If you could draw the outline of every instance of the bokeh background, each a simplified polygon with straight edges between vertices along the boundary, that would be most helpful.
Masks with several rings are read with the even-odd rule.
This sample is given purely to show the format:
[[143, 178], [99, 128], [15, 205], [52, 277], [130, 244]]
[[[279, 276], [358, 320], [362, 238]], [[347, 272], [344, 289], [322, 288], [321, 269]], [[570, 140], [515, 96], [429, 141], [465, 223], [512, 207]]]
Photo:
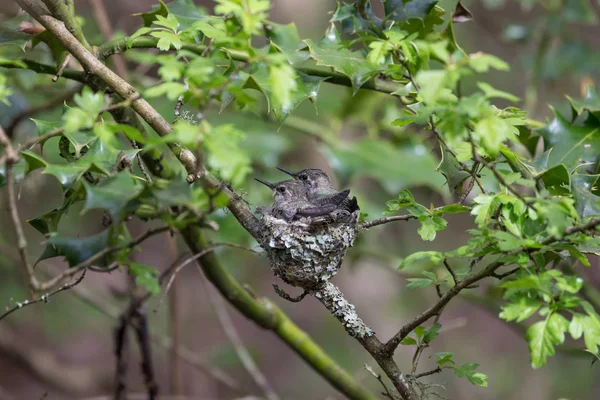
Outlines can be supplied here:
[[[383, 95], [363, 90], [353, 97], [349, 89], [323, 84], [317, 102], [318, 116], [308, 102], [302, 105], [281, 127], [253, 113], [207, 111], [210, 123], [235, 123], [247, 132], [246, 145], [254, 159], [254, 176], [275, 180], [284, 177], [273, 168], [277, 165], [290, 168], [321, 167], [335, 176], [338, 187], [350, 187], [371, 219], [380, 215], [386, 201], [395, 197], [400, 189], [410, 188], [421, 204], [452, 202], [437, 171], [436, 143], [424, 131], [396, 130], [389, 125], [400, 109], [397, 103]], [[114, 374], [113, 331], [117, 316], [127, 305], [129, 280], [123, 272], [89, 275], [77, 289], [54, 297], [49, 304], [26, 307], [0, 323], [0, 399], [61, 399], [111, 398]], [[531, 118], [544, 121], [551, 116], [550, 104], [565, 114], [570, 112], [565, 95], [580, 97], [584, 88], [600, 79], [600, 2], [583, 0], [463, 1], [475, 17], [472, 22], [455, 25], [460, 44], [468, 52], [484, 51], [501, 57], [511, 65], [511, 71], [481, 77], [500, 89], [518, 95]], [[569, 349], [583, 344], [569, 343], [540, 370], [531, 370], [523, 328], [497, 319], [501, 302], [487, 281], [468, 298], [461, 297], [449, 304], [442, 318], [443, 332], [428, 349], [420, 367], [423, 372], [436, 364], [426, 357], [436, 352], [451, 351], [458, 362], [477, 362], [488, 377], [489, 388], [476, 387], [446, 371], [431, 378], [446, 387], [442, 395], [451, 399], [558, 399], [583, 400], [600, 398], [600, 366], [591, 367], [589, 354]], [[172, 398], [229, 399], [261, 394], [241, 364], [218, 319], [209, 299], [217, 293], [205, 285], [194, 266], [181, 271], [168, 297], [156, 296], [147, 306], [151, 330], [154, 335], [153, 358], [161, 393], [185, 395]], [[403, 257], [417, 250], [447, 250], [460, 246], [467, 239], [468, 218], [454, 217], [433, 243], [421, 241], [416, 232], [419, 223], [411, 221], [377, 227], [365, 232], [348, 255], [342, 271], [334, 278], [362, 317], [384, 340], [436, 299], [434, 289], [406, 291], [406, 279], [415, 272], [395, 270]], [[362, 367], [366, 363], [375, 366], [373, 360], [319, 303], [310, 298], [298, 304], [287, 303], [272, 292], [273, 277], [265, 258], [227, 247], [218, 251], [228, 270], [258, 293], [267, 295], [351, 374], [374, 391], [380, 391], [379, 383]], [[270, 332], [264, 331], [226, 305], [243, 340], [266, 377], [283, 399], [341, 399], [338, 393]], [[280, 23], [294, 22], [303, 38], [319, 39], [328, 25], [329, 12], [335, 10], [335, 0], [274, 0], [270, 19]], [[3, 189], [0, 199], [0, 307], [26, 298]], [[0, 122], [5, 126], [21, 111], [59, 96], [66, 84], [51, 84], [49, 77], [20, 72], [4, 71], [19, 82], [10, 107], [0, 107]], [[31, 218], [60, 204], [61, 194], [55, 179], [35, 172], [21, 185], [19, 206], [22, 218]], [[135, 258], [162, 271], [186, 253], [175, 237], [165, 234], [148, 240]], [[141, 20], [131, 14], [148, 11], [154, 0], [125, 1], [103, 0], [115, 35], [135, 32]], [[60, 230], [66, 234], [86, 236], [102, 230], [102, 213], [89, 213], [83, 218], [74, 210], [61, 223]], [[212, 239], [252, 246], [248, 236], [224, 211], [217, 220], [221, 229]], [[91, 43], [98, 44], [104, 41], [90, 1], [75, 1], [78, 12], [86, 18], [84, 29]], [[146, 76], [156, 77], [156, 70], [132, 55], [127, 62], [131, 81], [144, 85]], [[137, 349], [132, 344], [128, 380], [132, 393], [144, 393]], [[354, 148], [357, 138], [374, 138], [390, 134], [400, 145], [394, 148]], [[252, 206], [269, 201], [269, 192], [250, 179], [242, 189]], [[25, 226], [33, 258], [42, 252], [41, 236], [31, 227]], [[413, 351], [401, 347], [395, 356], [403, 370], [409, 369]], [[13, 131], [17, 140], [33, 134], [34, 124], [24, 120]], [[65, 267], [59, 258], [42, 262], [37, 268], [51, 274]], [[164, 343], [169, 337], [186, 350], [183, 358], [172, 353]], [[0, 7], [3, 20], [13, 17], [17, 6], [3, 1]], [[35, 115], [42, 120], [60, 119], [61, 107]], [[597, 258], [587, 273], [594, 284], [600, 283]], [[172, 103], [153, 102], [164, 115], [172, 115]], [[145, 228], [140, 221], [130, 222], [131, 232], [140, 234]], [[456, 0], [439, 1], [442, 8], [453, 9]], [[465, 93], [478, 82], [475, 77], [464, 82]], [[0, 47], [0, 56], [10, 56], [11, 50]], [[210, 9], [211, 1], [194, 1]], [[222, 370], [226, 377], [214, 378]]]

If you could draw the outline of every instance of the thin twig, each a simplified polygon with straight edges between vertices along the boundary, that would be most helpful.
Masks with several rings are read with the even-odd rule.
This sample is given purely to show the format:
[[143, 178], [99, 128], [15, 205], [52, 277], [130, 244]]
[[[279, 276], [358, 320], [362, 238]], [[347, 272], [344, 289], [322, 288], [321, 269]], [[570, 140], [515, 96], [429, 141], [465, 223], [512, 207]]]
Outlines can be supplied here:
[[376, 373], [371, 366], [365, 363], [364, 366], [365, 369], [380, 382], [385, 391], [385, 392], [381, 394], [388, 398], [391, 400], [395, 400], [396, 398], [390, 391], [385, 384], [382, 378], [381, 374]]
[[59, 80], [63, 73], [65, 69], [72, 57], [70, 53], [68, 53], [62, 63], [59, 67], [57, 72], [55, 76], [52, 79], [53, 82], [57, 82]]
[[196, 264], [207, 295], [223, 329], [226, 335], [233, 346], [242, 364], [257, 385], [262, 391], [268, 400], [278, 400], [280, 399], [269, 382], [253, 360], [249, 352], [245, 346], [232, 320], [225, 303], [221, 296], [213, 293], [213, 289], [204, 275], [200, 265]]
[[435, 369], [425, 372], [414, 375], [412, 376], [416, 379], [418, 379], [427, 376], [442, 372], [442, 369], [439, 367], [435, 368]]
[[458, 283], [458, 280], [456, 275], [454, 271], [451, 267], [446, 259], [444, 259], [443, 262], [444, 265], [448, 271], [451, 275], [453, 279], [455, 285], [459, 284]]
[[78, 278], [72, 282], [64, 285], [59, 288], [36, 299], [28, 300], [21, 302], [17, 302], [16, 305], [1, 315], [0, 316], [0, 320], [5, 318], [14, 312], [27, 306], [41, 302], [48, 303], [50, 298], [55, 295], [59, 293], [70, 289], [74, 287], [80, 283], [83, 279], [87, 270], [83, 270], [82, 274]]
[[359, 228], [364, 229], [368, 229], [372, 227], [385, 224], [396, 221], [405, 221], [415, 219], [417, 219], [417, 217], [413, 215], [401, 215], [399, 216], [392, 216], [379, 218], [374, 220], [365, 222], [359, 225]]

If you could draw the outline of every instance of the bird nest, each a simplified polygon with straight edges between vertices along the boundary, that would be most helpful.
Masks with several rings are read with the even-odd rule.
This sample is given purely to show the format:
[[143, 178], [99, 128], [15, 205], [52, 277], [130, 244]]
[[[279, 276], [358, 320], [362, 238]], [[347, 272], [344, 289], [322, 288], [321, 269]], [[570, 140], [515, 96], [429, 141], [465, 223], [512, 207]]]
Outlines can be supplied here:
[[289, 222], [267, 215], [263, 216], [261, 221], [263, 225], [263, 239], [261, 245], [268, 254], [272, 269], [276, 275], [288, 284], [311, 291], [321, 289], [339, 269], [348, 248], [353, 245], [357, 232], [358, 212], [338, 218], [302, 220]]

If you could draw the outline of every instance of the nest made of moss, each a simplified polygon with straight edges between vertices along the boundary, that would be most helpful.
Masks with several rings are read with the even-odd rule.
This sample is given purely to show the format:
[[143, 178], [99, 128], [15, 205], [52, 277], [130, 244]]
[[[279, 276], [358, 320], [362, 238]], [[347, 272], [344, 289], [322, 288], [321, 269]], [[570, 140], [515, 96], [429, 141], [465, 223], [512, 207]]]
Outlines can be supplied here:
[[354, 213], [336, 217], [328, 216], [324, 218], [303, 219], [296, 221], [288, 222], [265, 214], [261, 220], [263, 228], [263, 239], [260, 244], [268, 254], [272, 268], [275, 274], [288, 284], [310, 290], [320, 289], [339, 269], [348, 248], [353, 245], [357, 232], [358, 211]]

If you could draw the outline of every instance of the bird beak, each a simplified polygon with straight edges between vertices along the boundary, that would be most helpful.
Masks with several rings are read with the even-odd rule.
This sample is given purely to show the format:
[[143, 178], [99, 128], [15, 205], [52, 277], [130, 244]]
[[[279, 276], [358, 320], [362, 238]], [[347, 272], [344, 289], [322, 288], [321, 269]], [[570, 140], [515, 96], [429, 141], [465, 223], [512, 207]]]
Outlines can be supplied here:
[[277, 167], [275, 167], [279, 170], [295, 178], [297, 174], [297, 173], [292, 172], [283, 168]]
[[265, 185], [271, 189], [273, 190], [275, 188], [275, 184], [262, 180], [258, 178], [253, 178], [257, 181]]

